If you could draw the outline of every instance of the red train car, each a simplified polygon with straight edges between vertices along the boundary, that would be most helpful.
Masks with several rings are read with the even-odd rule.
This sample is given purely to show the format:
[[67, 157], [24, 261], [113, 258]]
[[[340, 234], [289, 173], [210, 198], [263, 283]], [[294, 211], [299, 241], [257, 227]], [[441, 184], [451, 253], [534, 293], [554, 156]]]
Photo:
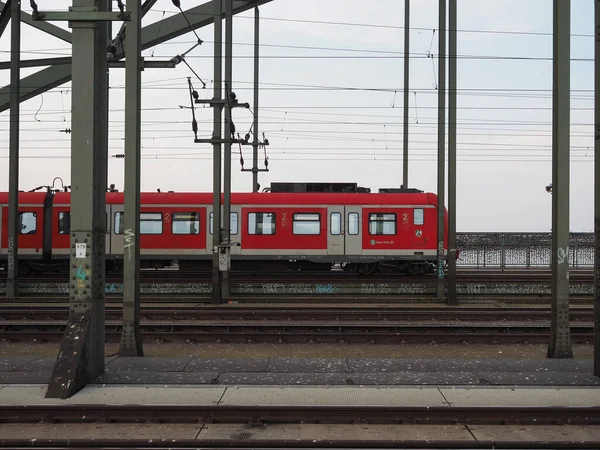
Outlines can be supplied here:
[[[235, 245], [232, 249], [232, 268], [256, 270], [259, 266], [266, 270], [330, 269], [337, 264], [346, 270], [369, 274], [387, 271], [415, 274], [423, 274], [435, 271], [437, 264], [437, 197], [434, 193], [412, 192], [393, 193], [339, 193], [335, 192], [233, 193], [231, 199], [231, 240]], [[210, 267], [212, 254], [212, 193], [160, 193], [141, 193], [140, 236], [140, 252], [143, 267], [166, 267], [176, 261], [182, 269]], [[19, 208], [21, 232], [18, 241], [20, 265], [23, 270], [44, 270], [68, 267], [71, 228], [70, 193], [19, 193]], [[106, 240], [107, 270], [120, 271], [122, 267], [124, 238], [127, 232], [123, 222], [124, 194], [108, 191], [106, 208], [107, 226]], [[6, 266], [8, 250], [8, 193], [0, 193], [0, 262]], [[447, 231], [443, 246], [447, 255]], [[446, 223], [448, 212], [444, 209]]]

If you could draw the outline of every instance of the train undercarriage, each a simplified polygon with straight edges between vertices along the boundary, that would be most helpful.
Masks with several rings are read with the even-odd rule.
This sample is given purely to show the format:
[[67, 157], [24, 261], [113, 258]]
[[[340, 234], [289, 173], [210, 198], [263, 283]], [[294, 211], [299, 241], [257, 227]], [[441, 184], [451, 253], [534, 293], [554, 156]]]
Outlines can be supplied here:
[[[367, 276], [382, 274], [393, 274], [417, 276], [423, 276], [436, 273], [437, 261], [420, 260], [416, 261], [404, 260], [385, 260], [365, 262], [318, 262], [306, 260], [289, 260], [283, 259], [271, 260], [267, 259], [249, 260], [234, 260], [230, 263], [233, 272], [315, 272], [342, 271]], [[208, 259], [200, 260], [181, 260], [177, 261], [162, 259], [141, 259], [140, 264], [140, 269], [170, 269], [188, 272], [208, 272], [212, 270], [212, 261]], [[56, 260], [24, 259], [19, 261], [19, 275], [25, 276], [48, 273], [69, 273], [69, 261], [65, 259]], [[107, 259], [106, 264], [106, 273], [123, 273], [123, 259]], [[0, 263], [0, 269], [7, 270], [7, 261], [3, 259]]]

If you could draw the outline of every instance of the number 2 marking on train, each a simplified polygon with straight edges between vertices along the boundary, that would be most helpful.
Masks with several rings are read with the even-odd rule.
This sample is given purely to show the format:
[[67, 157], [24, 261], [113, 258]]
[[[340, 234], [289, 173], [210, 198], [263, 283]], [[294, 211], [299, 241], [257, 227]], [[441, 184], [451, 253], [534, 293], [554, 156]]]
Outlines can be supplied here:
[[403, 221], [406, 222], [408, 221], [408, 215], [407, 213], [403, 213]]

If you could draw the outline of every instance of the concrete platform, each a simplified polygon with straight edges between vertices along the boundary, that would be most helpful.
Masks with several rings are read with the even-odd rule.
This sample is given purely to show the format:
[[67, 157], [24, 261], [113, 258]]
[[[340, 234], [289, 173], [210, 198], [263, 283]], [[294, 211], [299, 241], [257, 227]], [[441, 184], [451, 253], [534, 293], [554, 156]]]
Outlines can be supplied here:
[[[568, 360], [560, 359], [520, 360], [506, 359], [375, 359], [331, 358], [281, 358], [277, 357], [233, 358], [163, 357], [126, 358], [110, 357], [105, 360], [105, 372], [94, 383], [139, 385], [144, 384], [195, 385], [371, 385], [379, 386], [394, 385], [429, 385], [433, 386], [456, 385], [483, 386], [600, 386], [600, 378], [593, 375], [593, 359]], [[39, 357], [0, 358], [0, 384], [45, 384], [49, 382], [55, 358]]]
[[177, 405], [237, 407], [276, 406], [299, 407], [324, 406], [333, 407], [472, 407], [562, 407], [595, 408], [600, 407], [600, 387], [533, 388], [477, 387], [454, 387], [338, 386], [232, 386], [156, 385], [140, 386], [91, 384], [68, 399], [45, 398], [47, 385], [0, 385], [0, 406], [73, 405], [98, 405], [109, 406], [130, 405], [153, 406]]

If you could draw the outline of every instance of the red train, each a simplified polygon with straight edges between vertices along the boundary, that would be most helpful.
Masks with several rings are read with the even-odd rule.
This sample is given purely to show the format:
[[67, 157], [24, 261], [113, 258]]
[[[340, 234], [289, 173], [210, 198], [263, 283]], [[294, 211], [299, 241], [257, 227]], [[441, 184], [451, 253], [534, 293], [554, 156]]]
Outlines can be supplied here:
[[[265, 270], [331, 269], [336, 263], [346, 270], [368, 275], [383, 272], [396, 272], [417, 275], [435, 272], [437, 265], [437, 198], [435, 194], [412, 190], [381, 193], [293, 192], [233, 193], [231, 199], [231, 241], [239, 245], [232, 247], [232, 270], [256, 270], [260, 267]], [[210, 268], [212, 249], [212, 193], [157, 193], [141, 193], [140, 239], [142, 267], [163, 267], [172, 265], [176, 260], [181, 269]], [[21, 192], [19, 196], [20, 232], [18, 241], [20, 269], [25, 271], [67, 270], [70, 244], [70, 192]], [[107, 232], [106, 237], [107, 271], [122, 271], [124, 232], [123, 222], [124, 194], [119, 192], [107, 192]], [[0, 193], [0, 264], [6, 267], [8, 248], [8, 193]], [[444, 254], [447, 255], [447, 232], [444, 241]]]

